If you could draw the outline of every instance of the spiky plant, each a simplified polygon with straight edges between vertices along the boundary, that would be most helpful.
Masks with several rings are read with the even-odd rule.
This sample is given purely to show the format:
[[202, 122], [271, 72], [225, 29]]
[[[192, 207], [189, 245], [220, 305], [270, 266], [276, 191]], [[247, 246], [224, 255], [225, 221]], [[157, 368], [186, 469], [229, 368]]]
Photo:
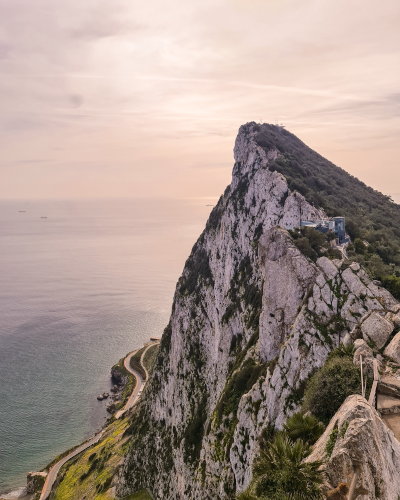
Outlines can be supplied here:
[[327, 359], [331, 359], [335, 357], [342, 357], [340, 358], [347, 357], [353, 359], [355, 348], [353, 344], [346, 346], [342, 343], [341, 343], [338, 347], [329, 353]]
[[325, 431], [325, 425], [313, 416], [305, 415], [300, 412], [293, 415], [289, 418], [284, 426], [284, 429], [290, 439], [294, 442], [300, 438], [305, 444], [313, 445]]
[[318, 485], [323, 483], [324, 472], [319, 468], [323, 465], [323, 461], [303, 462], [311, 453], [311, 448], [299, 439], [294, 444], [285, 433], [279, 433], [271, 444], [265, 449], [261, 451], [259, 456], [255, 460], [253, 466], [253, 478], [246, 491], [238, 495], [237, 500], [309, 500], [322, 498]]

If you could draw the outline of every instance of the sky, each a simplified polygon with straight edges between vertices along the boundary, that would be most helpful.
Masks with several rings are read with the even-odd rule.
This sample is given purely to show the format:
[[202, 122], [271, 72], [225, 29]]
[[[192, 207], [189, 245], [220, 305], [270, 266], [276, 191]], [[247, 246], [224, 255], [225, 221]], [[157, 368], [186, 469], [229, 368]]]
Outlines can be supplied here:
[[146, 0], [0, 0], [0, 199], [135, 197], [166, 197], [179, 198], [219, 196], [231, 179], [234, 140], [241, 124], [251, 121], [283, 124], [313, 149], [373, 187], [387, 194], [400, 192], [400, 0], [206, 0], [176, 1]]

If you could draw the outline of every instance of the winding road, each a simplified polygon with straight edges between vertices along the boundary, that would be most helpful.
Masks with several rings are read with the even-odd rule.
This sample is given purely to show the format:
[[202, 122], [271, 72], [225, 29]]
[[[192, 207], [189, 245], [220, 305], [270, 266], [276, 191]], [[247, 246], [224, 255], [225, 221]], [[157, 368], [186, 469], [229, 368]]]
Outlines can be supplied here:
[[64, 464], [69, 460], [99, 441], [102, 436], [103, 432], [102, 430], [100, 433], [95, 436], [90, 440], [74, 450], [68, 455], [55, 464], [50, 470], [45, 482], [40, 498], [40, 500], [44, 500], [48, 497], [50, 493], [59, 471]]
[[143, 362], [144, 356], [149, 348], [160, 343], [158, 340], [149, 342], [146, 348], [143, 352], [141, 356], [140, 362], [146, 374], [146, 380], [144, 380], [140, 374], [131, 367], [130, 363], [132, 356], [138, 352], [138, 350], [132, 352], [125, 358], [124, 365], [129, 372], [134, 375], [137, 380], [137, 383], [134, 390], [128, 400], [124, 408], [120, 410], [115, 414], [115, 418], [118, 419], [126, 412], [134, 406], [141, 394], [143, 390], [145, 384], [148, 379], [148, 373]]
[[[146, 374], [146, 380], [144, 380], [138, 372], [131, 368], [130, 363], [132, 356], [140, 350], [136, 350], [131, 353], [125, 358], [124, 363], [125, 368], [136, 377], [137, 381], [135, 388], [123, 409], [119, 410], [115, 415], [115, 418], [118, 419], [125, 413], [134, 406], [141, 394], [144, 386], [148, 377], [148, 373], [143, 363], [144, 356], [149, 348], [160, 343], [159, 339], [148, 343], [146, 348], [143, 352], [141, 356], [140, 362]], [[51, 468], [47, 477], [39, 500], [46, 500], [50, 494], [51, 491], [58, 474], [62, 466], [68, 461], [100, 440], [103, 434], [103, 430], [101, 432], [88, 441], [77, 448], [58, 462]]]

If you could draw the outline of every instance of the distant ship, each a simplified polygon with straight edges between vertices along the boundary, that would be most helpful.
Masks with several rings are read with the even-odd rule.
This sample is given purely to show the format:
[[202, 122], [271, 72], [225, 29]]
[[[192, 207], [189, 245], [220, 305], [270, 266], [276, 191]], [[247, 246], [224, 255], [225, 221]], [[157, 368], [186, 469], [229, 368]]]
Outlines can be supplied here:
[[47, 216], [41, 216], [42, 219], [47, 219]]
[[26, 211], [19, 210], [19, 212], [25, 213]]
[[213, 206], [215, 205], [209, 204], [205, 205], [208, 206], [214, 207]]

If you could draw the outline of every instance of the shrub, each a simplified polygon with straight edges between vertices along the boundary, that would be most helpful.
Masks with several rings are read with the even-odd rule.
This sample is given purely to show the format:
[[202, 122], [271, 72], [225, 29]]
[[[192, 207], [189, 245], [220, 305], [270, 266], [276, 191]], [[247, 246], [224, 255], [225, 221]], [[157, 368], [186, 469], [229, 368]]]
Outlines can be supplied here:
[[382, 278], [382, 282], [385, 287], [396, 299], [400, 300], [400, 278], [394, 275], [390, 275]]
[[283, 500], [296, 500], [306, 498], [310, 500], [323, 498], [318, 486], [323, 483], [325, 473], [319, 469], [324, 463], [319, 461], [304, 463], [304, 459], [310, 455], [311, 449], [299, 439], [294, 443], [283, 433], [279, 433], [271, 444], [265, 449], [261, 451], [259, 456], [255, 460], [253, 466], [253, 478], [247, 490], [237, 496], [237, 500], [254, 500], [267, 498]]
[[338, 435], [338, 429], [336, 426], [332, 431], [326, 445], [325, 450], [328, 459], [330, 458], [333, 452], [336, 442]]
[[356, 393], [361, 394], [361, 385], [359, 368], [355, 366], [350, 358], [346, 356], [342, 357], [336, 356], [327, 360], [323, 367], [311, 378], [306, 389], [303, 407], [303, 411], [310, 411], [319, 419], [327, 425], [337, 411], [348, 396]]
[[312, 445], [318, 440], [325, 430], [325, 425], [321, 422], [319, 422], [317, 418], [313, 416], [304, 415], [301, 411], [291, 416], [283, 427], [289, 438], [293, 441], [300, 439], [305, 443]]
[[322, 233], [311, 227], [304, 226], [299, 229], [298, 228], [289, 231], [294, 241], [294, 243], [304, 255], [315, 262], [319, 256], [324, 255], [332, 259], [341, 259], [342, 255], [339, 250], [331, 248], [329, 241], [335, 238], [334, 232]]

